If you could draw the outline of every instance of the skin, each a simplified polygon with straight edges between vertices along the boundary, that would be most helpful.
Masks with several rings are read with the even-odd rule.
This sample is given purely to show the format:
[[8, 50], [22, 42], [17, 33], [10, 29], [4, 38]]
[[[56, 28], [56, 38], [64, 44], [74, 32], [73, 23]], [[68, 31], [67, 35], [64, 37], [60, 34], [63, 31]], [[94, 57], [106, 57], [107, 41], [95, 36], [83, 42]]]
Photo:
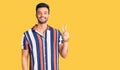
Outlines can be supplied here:
[[[39, 32], [43, 35], [45, 31], [47, 28], [47, 21], [49, 17], [48, 9], [45, 7], [41, 7], [43, 8], [38, 8], [37, 12], [36, 13], [36, 17], [38, 21], [38, 27], [37, 28]], [[62, 28], [62, 34], [64, 42], [61, 44], [59, 44], [59, 52], [62, 57], [65, 58], [68, 56], [68, 44], [69, 34], [66, 29], [66, 25], [65, 24]], [[28, 70], [28, 62], [29, 50], [22, 50], [22, 70]]]

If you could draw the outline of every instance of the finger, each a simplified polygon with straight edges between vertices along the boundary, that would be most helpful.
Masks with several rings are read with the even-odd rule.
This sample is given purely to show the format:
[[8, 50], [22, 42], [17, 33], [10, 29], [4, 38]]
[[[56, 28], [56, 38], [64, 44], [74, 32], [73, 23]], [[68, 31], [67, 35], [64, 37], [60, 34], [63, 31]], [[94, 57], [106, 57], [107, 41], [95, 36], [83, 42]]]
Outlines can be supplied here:
[[66, 32], [66, 23], [62, 28], [62, 32]]
[[64, 25], [64, 30], [67, 31], [67, 24]]
[[62, 32], [66, 31], [65, 30], [63, 25], [62, 28]]

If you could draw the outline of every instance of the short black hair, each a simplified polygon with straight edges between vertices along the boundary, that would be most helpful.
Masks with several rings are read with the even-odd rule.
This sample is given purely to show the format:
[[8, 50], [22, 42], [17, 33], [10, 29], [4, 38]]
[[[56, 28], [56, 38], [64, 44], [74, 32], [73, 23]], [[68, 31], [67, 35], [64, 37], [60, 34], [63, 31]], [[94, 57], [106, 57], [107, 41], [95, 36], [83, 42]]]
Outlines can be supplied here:
[[36, 10], [37, 13], [38, 8], [45, 7], [48, 9], [48, 13], [50, 13], [50, 9], [48, 4], [44, 3], [39, 3], [38, 5], [37, 3]]

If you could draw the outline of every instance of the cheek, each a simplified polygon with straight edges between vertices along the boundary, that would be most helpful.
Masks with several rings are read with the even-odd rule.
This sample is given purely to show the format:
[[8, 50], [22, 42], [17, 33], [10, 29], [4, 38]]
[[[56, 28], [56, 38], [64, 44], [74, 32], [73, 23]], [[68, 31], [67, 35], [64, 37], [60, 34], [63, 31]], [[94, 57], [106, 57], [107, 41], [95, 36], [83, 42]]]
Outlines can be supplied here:
[[49, 15], [48, 15], [45, 17], [49, 18]]
[[37, 15], [38, 18], [42, 16], [41, 15]]
[[38, 18], [42, 16], [39, 14], [36, 15], [37, 19]]

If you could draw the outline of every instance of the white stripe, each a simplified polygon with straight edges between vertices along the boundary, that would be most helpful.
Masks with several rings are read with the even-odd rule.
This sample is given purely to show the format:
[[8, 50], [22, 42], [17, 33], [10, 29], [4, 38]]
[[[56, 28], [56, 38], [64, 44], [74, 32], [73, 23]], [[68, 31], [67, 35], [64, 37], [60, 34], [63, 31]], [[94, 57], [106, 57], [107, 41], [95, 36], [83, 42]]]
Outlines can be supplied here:
[[38, 70], [38, 66], [37, 61], [38, 63], [37, 59], [37, 55], [36, 44], [33, 34], [31, 30], [32, 29], [28, 30], [28, 32], [30, 36], [32, 42], [33, 48], [33, 52], [34, 56], [33, 54], [34, 58], [34, 70]]
[[60, 40], [59, 44], [62, 44], [62, 39], [63, 41], [61, 34], [59, 40]]
[[32, 45], [31, 47], [30, 41], [27, 34], [25, 32], [25, 35], [29, 44], [30, 50], [32, 50]]
[[50, 31], [48, 29], [47, 34], [47, 58], [48, 64], [47, 62], [48, 68], [48, 70], [51, 70], [51, 46], [50, 39], [51, 41], [50, 36]]

